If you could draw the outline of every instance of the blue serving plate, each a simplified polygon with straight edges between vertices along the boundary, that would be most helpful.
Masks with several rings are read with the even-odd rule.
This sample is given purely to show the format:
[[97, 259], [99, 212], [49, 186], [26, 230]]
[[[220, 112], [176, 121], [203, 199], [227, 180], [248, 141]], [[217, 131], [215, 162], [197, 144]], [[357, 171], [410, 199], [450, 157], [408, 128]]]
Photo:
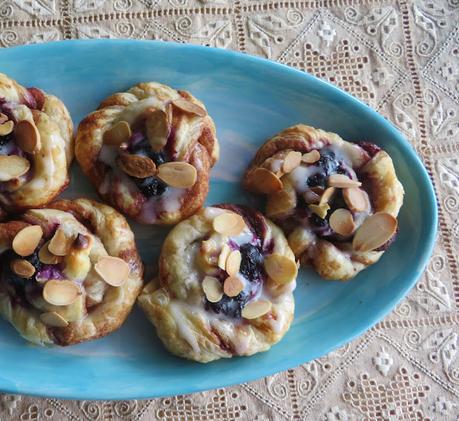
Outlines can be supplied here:
[[[153, 328], [136, 308], [123, 327], [107, 338], [64, 349], [44, 349], [28, 344], [4, 321], [0, 321], [0, 391], [75, 399], [131, 399], [180, 394], [245, 382], [299, 365], [337, 348], [368, 329], [383, 317], [404, 297], [422, 273], [433, 248], [437, 222], [436, 200], [430, 180], [422, 164], [404, 137], [385, 119], [358, 100], [336, 88], [309, 75], [263, 59], [218, 49], [159, 42], [121, 40], [117, 41], [100, 40], [96, 41], [68, 41], [0, 50], [0, 70], [27, 86], [37, 86], [60, 97], [67, 105], [76, 124], [104, 98], [115, 91], [121, 91], [141, 81], [157, 81], [191, 92], [205, 103], [216, 124], [221, 145], [221, 158], [213, 173], [208, 203], [231, 202], [255, 204], [254, 199], [240, 187], [241, 176], [257, 148], [267, 138], [284, 128], [300, 122], [336, 132], [347, 140], [370, 140], [382, 146], [393, 158], [398, 175], [405, 188], [406, 195], [399, 219], [400, 232], [396, 241], [379, 262], [347, 283], [323, 281], [310, 270], [301, 269], [295, 294], [296, 306], [294, 323], [285, 338], [268, 352], [248, 358], [237, 358], [204, 365], [179, 359], [168, 354], [161, 345]], [[133, 225], [145, 263], [154, 264], [167, 229]], [[72, 185], [64, 195], [70, 197], [85, 196], [96, 197], [92, 187], [74, 164]]]

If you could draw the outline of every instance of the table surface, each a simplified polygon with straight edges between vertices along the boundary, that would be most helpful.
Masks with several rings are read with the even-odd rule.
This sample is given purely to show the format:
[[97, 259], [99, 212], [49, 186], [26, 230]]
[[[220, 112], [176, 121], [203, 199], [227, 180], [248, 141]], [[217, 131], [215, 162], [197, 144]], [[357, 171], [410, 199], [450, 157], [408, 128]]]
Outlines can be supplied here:
[[157, 39], [208, 45], [236, 50], [269, 58], [308, 72], [333, 83], [364, 101], [392, 121], [406, 136], [422, 159], [432, 178], [439, 202], [439, 237], [430, 263], [424, 274], [408, 296], [389, 316], [364, 335], [329, 355], [294, 369], [247, 384], [192, 395], [142, 401], [103, 402], [42, 399], [0, 394], [0, 420], [183, 420], [283, 420], [340, 421], [459, 420], [459, 281], [458, 270], [459, 218], [459, 0], [394, 1], [386, 0], [261, 1], [253, 0], [7, 0], [0, 2], [0, 47], [65, 39], [114, 38]]

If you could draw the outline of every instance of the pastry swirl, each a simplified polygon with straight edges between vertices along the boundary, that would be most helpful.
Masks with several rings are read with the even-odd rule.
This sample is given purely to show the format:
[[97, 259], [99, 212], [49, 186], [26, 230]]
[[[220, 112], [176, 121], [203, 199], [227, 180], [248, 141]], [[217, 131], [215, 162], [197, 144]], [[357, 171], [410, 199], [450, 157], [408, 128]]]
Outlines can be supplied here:
[[297, 125], [284, 130], [267, 141], [258, 151], [244, 176], [244, 185], [248, 190], [267, 195], [266, 214], [282, 227], [293, 251], [302, 264], [313, 266], [323, 278], [335, 280], [348, 280], [370, 265], [378, 261], [395, 237], [397, 230], [397, 216], [403, 201], [404, 190], [396, 175], [392, 160], [386, 152], [376, 145], [368, 142], [355, 143], [347, 142], [334, 133], [327, 132], [304, 125]]
[[61, 191], [65, 189], [69, 181], [68, 170], [73, 157], [73, 125], [69, 114], [64, 104], [56, 97], [36, 88], [25, 88], [9, 77], [0, 73], [0, 217], [4, 217], [9, 212], [15, 212], [30, 208], [44, 206], [56, 197]]
[[249, 208], [233, 205], [220, 205], [203, 209], [195, 215], [177, 225], [166, 238], [160, 255], [159, 276], [146, 286], [139, 297], [139, 304], [154, 325], [160, 338], [168, 349], [176, 355], [201, 362], [207, 362], [222, 358], [250, 355], [267, 350], [282, 338], [287, 331], [293, 318], [294, 306], [293, 290], [296, 284], [297, 266], [292, 252], [280, 229], [258, 212]]
[[133, 234], [123, 216], [108, 206], [84, 199], [62, 200], [51, 203], [46, 209], [28, 210], [16, 219], [0, 224], [0, 261], [1, 265], [0, 290], [0, 312], [19, 332], [24, 338], [39, 345], [70, 345], [102, 337], [117, 329], [127, 317], [142, 287], [143, 266], [137, 252]]
[[142, 223], [151, 224], [173, 224], [195, 213], [204, 203], [209, 187], [209, 171], [219, 157], [219, 148], [214, 124], [203, 104], [186, 91], [179, 91], [158, 83], [151, 82], [139, 84], [125, 92], [117, 93], [104, 100], [98, 110], [88, 115], [79, 125], [76, 140], [76, 156], [85, 174], [89, 177], [103, 199], [109, 202], [123, 213]]

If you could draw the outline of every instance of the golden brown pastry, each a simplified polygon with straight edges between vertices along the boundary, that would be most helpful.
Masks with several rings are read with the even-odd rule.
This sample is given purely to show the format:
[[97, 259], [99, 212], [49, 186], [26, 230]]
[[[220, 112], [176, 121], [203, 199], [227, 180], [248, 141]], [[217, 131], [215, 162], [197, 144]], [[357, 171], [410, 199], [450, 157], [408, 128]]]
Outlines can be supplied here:
[[209, 187], [209, 171], [219, 157], [219, 149], [214, 124], [203, 104], [186, 91], [178, 91], [162, 84], [150, 82], [138, 84], [126, 92], [117, 93], [104, 100], [97, 111], [90, 114], [80, 123], [76, 139], [76, 156], [83, 170], [96, 187], [101, 196], [125, 214], [140, 222], [150, 224], [174, 224], [196, 212], [204, 203]]
[[124, 217], [110, 207], [84, 198], [70, 201], [62, 200], [52, 203], [45, 209], [28, 210], [16, 219], [0, 224], [0, 312], [19, 332], [26, 339], [38, 345], [70, 345], [102, 337], [119, 328], [129, 313], [142, 287], [143, 267], [136, 248], [133, 234]]
[[68, 169], [73, 157], [73, 125], [65, 105], [56, 97], [36, 88], [27, 89], [5, 75], [0, 73], [0, 217], [4, 217], [7, 212], [13, 212], [30, 208], [44, 206], [56, 197], [61, 191], [65, 189], [69, 181]]
[[245, 207], [233, 205], [220, 205], [208, 207], [174, 227], [163, 244], [159, 265], [159, 276], [146, 286], [139, 297], [139, 304], [154, 325], [160, 338], [168, 349], [176, 355], [201, 362], [207, 362], [222, 358], [251, 355], [268, 349], [282, 338], [289, 328], [293, 318], [294, 304], [293, 291], [296, 285], [297, 267], [294, 257], [281, 230], [257, 211]]
[[266, 215], [279, 223], [288, 237], [289, 245], [302, 264], [311, 264], [323, 278], [337, 280], [348, 280], [366, 267], [376, 262], [395, 238], [397, 230], [397, 216], [403, 201], [404, 190], [396, 175], [392, 160], [388, 154], [376, 145], [368, 142], [352, 143], [343, 140], [336, 134], [303, 125], [298, 125], [286, 129], [267, 141], [258, 151], [244, 177], [244, 184], [247, 189], [267, 196]]

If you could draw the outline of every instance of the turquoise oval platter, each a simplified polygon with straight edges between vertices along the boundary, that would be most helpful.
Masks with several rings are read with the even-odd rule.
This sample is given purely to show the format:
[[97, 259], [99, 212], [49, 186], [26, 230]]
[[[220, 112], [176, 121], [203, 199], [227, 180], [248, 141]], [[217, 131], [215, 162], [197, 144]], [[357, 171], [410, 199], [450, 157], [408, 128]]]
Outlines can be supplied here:
[[[76, 124], [106, 96], [142, 81], [157, 81], [191, 92], [205, 103], [216, 124], [222, 149], [220, 161], [213, 171], [207, 204], [226, 202], [244, 203], [256, 206], [257, 201], [241, 188], [240, 179], [253, 154], [266, 138], [286, 127], [301, 122], [338, 133], [347, 140], [368, 140], [382, 146], [393, 158], [398, 176], [406, 189], [405, 201], [400, 214], [398, 238], [381, 260], [347, 283], [323, 281], [310, 270], [301, 269], [295, 294], [296, 307], [294, 323], [285, 338], [269, 351], [249, 358], [235, 358], [205, 365], [182, 360], [168, 354], [157, 339], [153, 328], [138, 309], [134, 310], [123, 327], [107, 338], [65, 349], [55, 348], [43, 349], [27, 344], [4, 320], [0, 322], [0, 391], [6, 392], [75, 399], [136, 399], [187, 393], [245, 382], [299, 365], [334, 350], [367, 330], [388, 313], [407, 293], [422, 273], [431, 254], [436, 235], [437, 215], [435, 195], [426, 171], [407, 140], [385, 119], [360, 101], [333, 86], [304, 73], [270, 61], [232, 52], [204, 47], [160, 42], [124, 40], [99, 40], [95, 41], [68, 41], [0, 50], [0, 70], [27, 86], [37, 86], [60, 97], [67, 105]], [[133, 224], [141, 254], [146, 264], [153, 265], [167, 230]], [[87, 196], [96, 198], [93, 188], [74, 163], [71, 187], [65, 193], [65, 197]]]

